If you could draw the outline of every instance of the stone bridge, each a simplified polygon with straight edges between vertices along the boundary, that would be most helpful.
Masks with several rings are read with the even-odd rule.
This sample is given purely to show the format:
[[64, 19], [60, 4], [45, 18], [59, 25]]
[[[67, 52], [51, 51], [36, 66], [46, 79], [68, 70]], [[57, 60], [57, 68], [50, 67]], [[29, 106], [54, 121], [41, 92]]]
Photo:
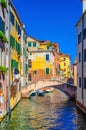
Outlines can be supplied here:
[[47, 79], [49, 80], [45, 79], [47, 80], [43, 80], [31, 83], [30, 84], [26, 86], [21, 89], [21, 94], [22, 98], [27, 98], [32, 91], [35, 90], [41, 89], [47, 87], [52, 87], [56, 89], [58, 89], [63, 92], [71, 98], [75, 97], [76, 95], [76, 89], [77, 89], [74, 85], [70, 84], [67, 83], [59, 80], [55, 80], [51, 79], [53, 80], [49, 79], [51, 80]]

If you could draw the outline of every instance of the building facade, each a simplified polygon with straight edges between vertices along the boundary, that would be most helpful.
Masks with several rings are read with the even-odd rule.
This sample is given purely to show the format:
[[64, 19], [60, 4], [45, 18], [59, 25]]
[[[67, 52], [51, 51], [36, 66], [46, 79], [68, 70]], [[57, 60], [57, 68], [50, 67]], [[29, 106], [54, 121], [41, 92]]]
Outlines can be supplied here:
[[83, 10], [81, 18], [79, 20], [76, 25], [77, 33], [77, 82], [78, 86], [77, 91], [77, 106], [86, 113], [86, 1], [84, 0], [82, 0], [82, 12]]
[[60, 55], [60, 61], [59, 65], [60, 69], [60, 74], [61, 78], [69, 78], [71, 75], [70, 60], [70, 56], [62, 53], [58, 54]]
[[[55, 75], [56, 77], [55, 68], [56, 70], [56, 65], [54, 65], [58, 63], [55, 58], [55, 44], [50, 42], [51, 41], [40, 41], [31, 37], [29, 37], [27, 38], [29, 53], [29, 58], [28, 62], [29, 64], [29, 69], [28, 80], [32, 82], [37, 81], [43, 79], [49, 79], [54, 78]], [[56, 63], [53, 62], [56, 61]]]
[[25, 86], [28, 82], [28, 50], [26, 38], [27, 36], [24, 25], [23, 25], [15, 8], [11, 0], [1, 0], [0, 3], [0, 118], [2, 119], [7, 112], [10, 111], [7, 109], [13, 109], [18, 102], [20, 101], [21, 97], [21, 87]]
[[0, 118], [1, 118], [7, 113], [8, 107], [7, 108], [8, 104], [8, 93], [9, 77], [8, 79], [9, 75], [8, 71], [9, 67], [9, 62], [8, 64], [9, 58], [8, 46], [9, 48], [8, 38], [7, 40], [9, 30], [8, 29], [8, 11], [7, 13], [8, 5], [8, 1], [5, 1], [1, 0], [0, 3]]
[[21, 33], [22, 37], [21, 35], [21, 87], [23, 87], [28, 84], [28, 52], [27, 39], [27, 35], [24, 29], [23, 29]]

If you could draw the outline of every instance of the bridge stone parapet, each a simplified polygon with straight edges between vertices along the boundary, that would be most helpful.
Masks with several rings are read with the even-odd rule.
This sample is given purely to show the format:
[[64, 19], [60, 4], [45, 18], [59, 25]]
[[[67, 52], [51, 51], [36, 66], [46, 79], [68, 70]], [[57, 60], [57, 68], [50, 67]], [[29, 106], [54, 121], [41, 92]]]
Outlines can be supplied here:
[[60, 80], [55, 80], [49, 79], [51, 80], [47, 79], [46, 80], [42, 80], [35, 82], [33, 82], [29, 84], [21, 89], [21, 94], [22, 98], [27, 98], [30, 93], [34, 90], [43, 89], [41, 88], [48, 87], [52, 87], [58, 89], [66, 94], [70, 97], [75, 97], [76, 93], [76, 87], [70, 84], [65, 83], [67, 82], [58, 81]]

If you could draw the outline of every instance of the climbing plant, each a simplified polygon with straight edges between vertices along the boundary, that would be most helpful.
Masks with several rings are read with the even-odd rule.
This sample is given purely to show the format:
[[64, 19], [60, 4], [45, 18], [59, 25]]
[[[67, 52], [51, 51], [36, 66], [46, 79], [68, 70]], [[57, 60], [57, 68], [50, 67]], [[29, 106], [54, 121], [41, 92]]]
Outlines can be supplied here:
[[4, 33], [1, 31], [0, 32], [0, 38], [1, 38], [3, 42], [8, 42], [8, 40]]
[[7, 72], [8, 68], [4, 66], [0, 66], [0, 71], [4, 73], [2, 74], [5, 74]]

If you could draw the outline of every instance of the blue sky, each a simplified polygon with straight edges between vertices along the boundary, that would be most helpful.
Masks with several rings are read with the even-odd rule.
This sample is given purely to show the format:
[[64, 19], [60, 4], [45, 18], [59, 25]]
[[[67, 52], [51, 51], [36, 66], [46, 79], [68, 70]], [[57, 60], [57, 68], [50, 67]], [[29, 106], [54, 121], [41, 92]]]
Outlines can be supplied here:
[[76, 28], [75, 26], [80, 17], [82, 13], [81, 2], [80, 0], [13, 0], [13, 2], [16, 8], [21, 19], [22, 23], [24, 23], [26, 27], [26, 30], [27, 34], [31, 36], [40, 40], [49, 40], [52, 42], [58, 43], [61, 51], [64, 53], [68, 54], [72, 57], [71, 58], [73, 64], [74, 59], [76, 56]]

